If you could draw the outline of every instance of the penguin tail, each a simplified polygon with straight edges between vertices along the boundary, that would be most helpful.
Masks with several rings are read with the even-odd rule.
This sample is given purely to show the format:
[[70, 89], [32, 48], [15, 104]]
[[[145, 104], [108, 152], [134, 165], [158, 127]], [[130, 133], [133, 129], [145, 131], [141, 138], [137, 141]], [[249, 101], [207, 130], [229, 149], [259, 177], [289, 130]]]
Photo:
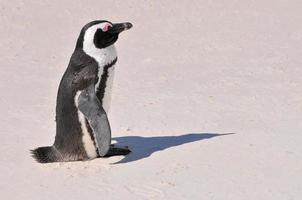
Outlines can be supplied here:
[[61, 155], [56, 148], [52, 146], [47, 146], [49, 147], [40, 147], [33, 150], [30, 150], [32, 156], [37, 162], [41, 163], [45, 163], [58, 162], [62, 160], [61, 157]]

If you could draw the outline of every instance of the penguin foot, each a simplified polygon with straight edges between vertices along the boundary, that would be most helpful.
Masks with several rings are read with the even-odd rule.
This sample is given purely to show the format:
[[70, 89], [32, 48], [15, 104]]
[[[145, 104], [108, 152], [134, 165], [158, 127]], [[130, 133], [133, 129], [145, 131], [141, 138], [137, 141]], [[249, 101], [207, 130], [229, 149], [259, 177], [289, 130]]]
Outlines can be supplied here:
[[104, 157], [109, 157], [113, 156], [126, 155], [130, 153], [132, 151], [127, 147], [129, 146], [117, 146], [113, 144], [112, 145], [111, 143], [110, 148], [108, 152]]

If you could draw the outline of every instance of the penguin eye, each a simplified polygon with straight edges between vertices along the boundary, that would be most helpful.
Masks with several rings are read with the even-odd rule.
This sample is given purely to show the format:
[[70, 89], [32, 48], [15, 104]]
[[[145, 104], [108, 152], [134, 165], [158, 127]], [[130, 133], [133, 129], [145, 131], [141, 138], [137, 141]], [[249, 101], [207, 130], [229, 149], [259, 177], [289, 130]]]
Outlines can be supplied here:
[[107, 23], [101, 28], [103, 32], [105, 32], [109, 30], [110, 27], [111, 29], [112, 25], [108, 23]]

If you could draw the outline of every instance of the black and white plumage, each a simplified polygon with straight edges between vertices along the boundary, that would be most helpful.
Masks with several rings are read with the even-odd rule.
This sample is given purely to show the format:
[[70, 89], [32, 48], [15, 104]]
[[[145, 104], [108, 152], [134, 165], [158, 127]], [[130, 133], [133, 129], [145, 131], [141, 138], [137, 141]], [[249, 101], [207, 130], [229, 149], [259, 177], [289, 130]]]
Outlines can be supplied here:
[[117, 61], [117, 56], [114, 44], [117, 41], [119, 33], [132, 27], [131, 23], [124, 23], [114, 24], [108, 21], [101, 20], [88, 23], [82, 29], [77, 41], [76, 47], [71, 57], [70, 62], [61, 80], [57, 96], [56, 117], [56, 135], [54, 144], [49, 147], [42, 147], [32, 150], [32, 155], [37, 161], [42, 163], [53, 162], [67, 161], [86, 160], [95, 158], [99, 156], [122, 155], [128, 154], [130, 150], [126, 148], [118, 148], [111, 145], [111, 132], [109, 123], [106, 112], [108, 112], [110, 101], [112, 84], [114, 73], [114, 68]]

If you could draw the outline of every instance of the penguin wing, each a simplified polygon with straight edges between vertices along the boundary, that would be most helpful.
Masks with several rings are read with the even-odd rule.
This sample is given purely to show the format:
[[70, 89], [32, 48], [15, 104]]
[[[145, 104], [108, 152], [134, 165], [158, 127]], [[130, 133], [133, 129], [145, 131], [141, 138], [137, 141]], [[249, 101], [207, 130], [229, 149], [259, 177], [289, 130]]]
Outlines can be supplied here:
[[101, 104], [99, 100], [96, 96], [95, 91], [94, 84], [91, 84], [90, 86], [82, 91], [78, 98], [78, 108], [84, 115], [88, 121], [90, 126], [91, 126], [95, 139], [96, 145], [98, 149], [98, 152], [101, 157], [105, 156], [109, 150], [111, 142], [111, 131], [109, 121], [107, 117], [107, 115]]
[[98, 149], [98, 152], [101, 157], [105, 156], [108, 152], [110, 147], [111, 141], [111, 131], [109, 121], [107, 115], [95, 93], [95, 85], [94, 85], [96, 77], [96, 72], [94, 66], [87, 66], [78, 73], [73, 82], [77, 84], [78, 88], [81, 92], [78, 98], [78, 109], [83, 113], [85, 117], [88, 121], [90, 126], [92, 129], [95, 139], [96, 145]]

